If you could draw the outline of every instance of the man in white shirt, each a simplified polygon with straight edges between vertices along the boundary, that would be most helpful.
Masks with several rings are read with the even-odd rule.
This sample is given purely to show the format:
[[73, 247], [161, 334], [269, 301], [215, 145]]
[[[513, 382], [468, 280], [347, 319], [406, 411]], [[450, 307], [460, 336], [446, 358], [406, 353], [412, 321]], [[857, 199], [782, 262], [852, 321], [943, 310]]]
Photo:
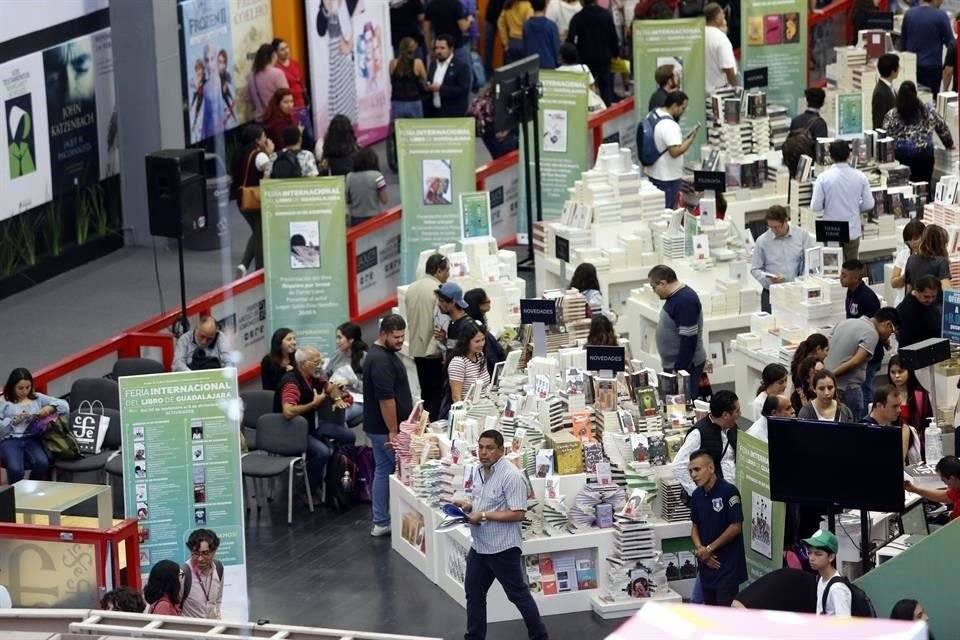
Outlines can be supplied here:
[[814, 535], [802, 541], [809, 549], [809, 564], [818, 574], [816, 611], [817, 615], [851, 616], [852, 593], [842, 577], [831, 584], [831, 580], [838, 576], [838, 572], [834, 565], [838, 548], [838, 542], [836, 536], [828, 530], [819, 529]]
[[706, 19], [705, 38], [705, 68], [706, 90], [708, 96], [716, 90], [737, 85], [737, 67], [732, 44], [727, 36], [728, 28], [725, 12], [719, 4], [712, 2], [705, 6], [704, 13]]
[[683, 156], [694, 141], [698, 128], [694, 128], [685, 138], [678, 124], [688, 105], [688, 97], [683, 91], [676, 91], [668, 94], [663, 107], [656, 110], [657, 120], [654, 130], [654, 140], [657, 150], [660, 155], [654, 164], [645, 168], [648, 179], [665, 194], [665, 207], [670, 208], [676, 207], [683, 173]]
[[689, 466], [691, 454], [700, 450], [708, 452], [714, 460], [714, 466], [718, 477], [733, 483], [735, 479], [736, 429], [737, 420], [741, 415], [739, 401], [736, 395], [732, 391], [721, 390], [713, 394], [710, 401], [710, 414], [701, 420], [688, 431], [683, 444], [676, 454], [670, 466], [674, 476], [679, 482], [688, 496], [692, 496], [698, 486], [690, 475]]
[[768, 428], [767, 417], [784, 418], [795, 418], [795, 412], [791, 402], [785, 395], [776, 395], [774, 396], [768, 396], [764, 402], [761, 412], [761, 416], [750, 426], [746, 433], [763, 441], [768, 443]]

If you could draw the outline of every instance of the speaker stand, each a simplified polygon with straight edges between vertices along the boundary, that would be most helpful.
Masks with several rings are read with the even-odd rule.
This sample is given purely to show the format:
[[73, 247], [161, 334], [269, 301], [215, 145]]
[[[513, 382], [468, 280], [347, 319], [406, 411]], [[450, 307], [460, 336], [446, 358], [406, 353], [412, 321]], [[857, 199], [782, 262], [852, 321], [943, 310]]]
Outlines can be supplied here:
[[190, 324], [187, 312], [185, 281], [184, 253], [183, 244], [183, 235], [181, 232], [177, 237], [179, 269], [181, 307], [181, 314], [175, 321], [172, 327], [172, 332], [177, 338], [190, 331]]

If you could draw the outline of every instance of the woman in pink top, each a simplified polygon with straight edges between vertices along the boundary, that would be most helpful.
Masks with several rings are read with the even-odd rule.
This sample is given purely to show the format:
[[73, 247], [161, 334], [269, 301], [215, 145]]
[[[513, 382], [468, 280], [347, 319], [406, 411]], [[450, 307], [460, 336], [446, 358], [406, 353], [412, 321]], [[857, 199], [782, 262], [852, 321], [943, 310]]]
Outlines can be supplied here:
[[159, 615], [181, 616], [180, 604], [184, 581], [184, 572], [178, 564], [170, 560], [163, 560], [156, 563], [150, 572], [147, 583], [144, 588], [144, 598], [149, 605], [147, 613]]
[[255, 119], [260, 122], [271, 99], [278, 88], [289, 88], [287, 78], [282, 70], [275, 66], [277, 55], [273, 48], [270, 44], [263, 44], [258, 49], [254, 59], [253, 69], [247, 84], [248, 97], [255, 109]]

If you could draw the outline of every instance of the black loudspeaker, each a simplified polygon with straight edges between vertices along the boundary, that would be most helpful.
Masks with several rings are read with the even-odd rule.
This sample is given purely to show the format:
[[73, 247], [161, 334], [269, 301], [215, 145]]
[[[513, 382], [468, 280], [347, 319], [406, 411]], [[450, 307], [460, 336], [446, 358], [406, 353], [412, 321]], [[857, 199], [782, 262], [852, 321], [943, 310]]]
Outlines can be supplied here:
[[901, 366], [905, 369], [915, 370], [937, 364], [950, 358], [950, 344], [948, 339], [940, 338], [932, 338], [904, 347], [900, 347], [898, 353], [901, 360]]
[[152, 235], [179, 239], [183, 234], [204, 226], [203, 222], [206, 218], [206, 190], [204, 170], [204, 151], [196, 149], [169, 149], [155, 152], [146, 156], [145, 160], [150, 230]]

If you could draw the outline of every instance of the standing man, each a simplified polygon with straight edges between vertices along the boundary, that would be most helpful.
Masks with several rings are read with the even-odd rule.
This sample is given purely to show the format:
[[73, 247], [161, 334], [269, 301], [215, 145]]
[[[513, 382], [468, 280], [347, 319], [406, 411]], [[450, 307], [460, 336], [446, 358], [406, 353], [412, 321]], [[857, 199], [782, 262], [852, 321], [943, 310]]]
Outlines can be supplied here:
[[414, 360], [424, 406], [432, 418], [436, 416], [441, 399], [444, 376], [443, 363], [440, 347], [434, 337], [437, 304], [436, 291], [449, 278], [449, 260], [444, 256], [436, 252], [427, 259], [424, 276], [409, 286], [405, 296], [405, 314], [409, 329], [409, 354]]
[[884, 385], [876, 389], [872, 399], [871, 413], [863, 420], [864, 423], [883, 426], [898, 426], [901, 415], [901, 406], [903, 402], [900, 392], [897, 388], [891, 385]]
[[463, 45], [464, 39], [463, 33], [469, 28], [473, 18], [465, 14], [460, 0], [430, 0], [426, 5], [423, 27], [425, 41], [428, 51], [434, 51], [435, 40], [444, 34], [450, 37], [449, 44], [452, 52], [458, 49]]
[[700, 449], [692, 454], [689, 461], [689, 473], [697, 488], [691, 498], [690, 509], [692, 523], [691, 536], [699, 563], [699, 578], [701, 582], [705, 605], [729, 607], [738, 591], [739, 584], [747, 579], [745, 556], [742, 537], [743, 515], [739, 491], [733, 484], [717, 476], [712, 455]]
[[872, 120], [873, 129], [882, 128], [884, 119], [887, 113], [896, 106], [896, 93], [893, 84], [899, 74], [899, 56], [892, 53], [881, 55], [877, 62], [877, 69], [880, 76], [879, 80], [873, 91], [871, 104]]
[[[440, 34], [434, 39], [433, 46], [434, 56], [429, 65], [427, 90], [430, 95], [425, 101], [425, 114], [429, 117], [463, 117], [466, 113], [472, 85], [472, 72], [468, 64], [457, 59], [454, 55], [454, 37], [447, 34]], [[459, 0], [452, 1], [459, 7]]]
[[413, 412], [413, 404], [405, 366], [397, 354], [402, 348], [405, 336], [406, 324], [403, 318], [396, 314], [389, 314], [381, 320], [377, 340], [370, 347], [365, 360], [363, 378], [364, 399], [363, 428], [372, 444], [375, 464], [375, 470], [372, 491], [372, 526], [371, 535], [376, 537], [390, 535], [389, 486], [389, 476], [395, 469], [394, 447], [399, 430], [399, 424]]
[[182, 616], [186, 617], [216, 619], [220, 619], [223, 595], [223, 564], [214, 557], [221, 541], [213, 530], [206, 529], [197, 529], [191, 533], [186, 543], [191, 555], [190, 560], [181, 567], [184, 575], [184, 582], [181, 601]]
[[688, 106], [688, 97], [683, 91], [675, 91], [667, 95], [663, 107], [657, 109], [645, 117], [655, 119], [654, 130], [654, 142], [659, 156], [653, 165], [645, 166], [644, 170], [650, 182], [664, 193], [666, 208], [676, 208], [683, 174], [683, 156], [693, 143], [697, 132], [697, 128], [692, 129], [684, 138], [678, 122]]
[[613, 18], [609, 10], [598, 5], [597, 0], [583, 0], [583, 8], [571, 19], [566, 41], [573, 44], [577, 47], [580, 62], [587, 66], [594, 78], [601, 97], [607, 106], [613, 104], [613, 76], [610, 70], [611, 60], [618, 55], [619, 42]]
[[468, 513], [473, 545], [468, 555], [464, 582], [467, 614], [467, 632], [464, 640], [485, 640], [487, 631], [486, 595], [495, 578], [501, 585], [507, 597], [521, 613], [530, 640], [547, 640], [548, 635], [530, 591], [521, 553], [522, 538], [521, 527], [527, 508], [527, 487], [521, 471], [504, 458], [504, 439], [499, 431], [491, 429], [480, 434], [478, 441], [478, 456], [481, 466], [480, 487], [474, 489], [474, 503], [462, 499], [455, 502]]
[[724, 88], [737, 86], [737, 69], [733, 46], [727, 34], [728, 30], [726, 14], [722, 6], [715, 2], [711, 2], [704, 7], [704, 15], [706, 20], [705, 37], [705, 65], [706, 93], [708, 97], [716, 91]]
[[838, 542], [836, 536], [828, 530], [819, 529], [814, 535], [802, 541], [809, 549], [808, 556], [810, 567], [818, 572], [816, 611], [817, 615], [851, 616], [852, 594], [848, 586], [842, 580], [830, 584], [831, 580], [839, 574], [834, 565], [838, 548]]
[[930, 89], [935, 99], [941, 85], [942, 77], [943, 49], [955, 41], [951, 24], [947, 14], [940, 8], [943, 0], [922, 0], [919, 4], [910, 8], [904, 16], [901, 28], [901, 50], [912, 52], [917, 55], [916, 71], [918, 83]]
[[829, 151], [833, 166], [818, 176], [814, 185], [810, 208], [815, 213], [823, 212], [825, 221], [846, 221], [849, 227], [849, 241], [843, 245], [844, 260], [854, 260], [858, 258], [860, 241], [862, 231], [861, 212], [872, 209], [875, 203], [868, 180], [864, 174], [847, 163], [850, 153], [849, 144], [843, 140], [835, 140], [830, 144]]
[[774, 284], [790, 282], [803, 275], [806, 250], [814, 246], [814, 240], [806, 230], [794, 228], [789, 224], [788, 210], [779, 205], [772, 205], [765, 214], [768, 230], [759, 236], [756, 241], [752, 262], [751, 274], [763, 287], [761, 298], [761, 310], [767, 313], [771, 312], [769, 287]]
[[732, 481], [735, 477], [735, 463], [737, 436], [736, 423], [741, 414], [738, 397], [733, 392], [726, 390], [719, 390], [711, 398], [709, 415], [702, 419], [689, 430], [671, 465], [674, 476], [680, 483], [688, 496], [692, 496], [698, 486], [690, 477], [688, 464], [692, 459], [694, 452], [701, 451], [707, 453], [713, 461], [716, 475], [720, 478]]
[[828, 127], [826, 122], [819, 113], [825, 102], [826, 95], [824, 89], [813, 87], [805, 90], [806, 110], [792, 119], [790, 127], [791, 132], [802, 130], [807, 130], [814, 141], [818, 138], [828, 137]]
[[423, 0], [390, 0], [390, 16], [391, 40], [395, 57], [399, 57], [399, 43], [405, 37], [411, 37], [416, 41], [420, 50], [418, 57], [424, 56], [426, 52], [424, 40], [421, 34], [421, 26], [425, 18], [425, 10]]
[[225, 336], [218, 328], [216, 320], [212, 316], [201, 315], [195, 329], [180, 336], [175, 345], [175, 352], [172, 364], [172, 370], [176, 372], [184, 371], [214, 369], [225, 367], [229, 364], [229, 347]]
[[674, 65], [670, 64], [666, 64], [658, 67], [655, 72], [655, 80], [658, 87], [650, 97], [648, 105], [648, 112], [664, 106], [668, 94], [680, 88], [679, 78]]
[[865, 266], [860, 260], [846, 260], [841, 266], [840, 283], [847, 290], [845, 298], [846, 318], [872, 317], [880, 308], [880, 300], [874, 291], [864, 282]]
[[433, 335], [440, 345], [441, 351], [447, 352], [453, 349], [457, 342], [461, 325], [466, 321], [470, 320], [466, 312], [469, 305], [464, 299], [462, 289], [457, 283], [447, 282], [436, 290], [436, 306], [440, 314], [447, 316], [449, 321], [445, 328], [436, 327]]
[[919, 278], [915, 287], [896, 308], [901, 321], [901, 325], [898, 335], [898, 342], [900, 347], [908, 346], [927, 339], [941, 336], [941, 329], [942, 317], [937, 302], [941, 285], [935, 275], [927, 274]]
[[882, 343], [887, 341], [901, 324], [895, 308], [883, 307], [871, 318], [864, 317], [843, 320], [835, 326], [830, 339], [830, 349], [824, 363], [825, 367], [837, 377], [838, 399], [848, 406], [853, 414], [855, 420], [862, 420], [866, 414], [862, 385], [865, 380], [868, 362]]
[[683, 390], [690, 403], [697, 397], [700, 381], [706, 362], [706, 356], [702, 341], [703, 325], [702, 306], [697, 293], [691, 288], [679, 282], [673, 269], [664, 265], [658, 265], [649, 270], [648, 277], [651, 288], [665, 302], [661, 310], [655, 337], [663, 371], [675, 373], [684, 370], [688, 372], [690, 386]]

